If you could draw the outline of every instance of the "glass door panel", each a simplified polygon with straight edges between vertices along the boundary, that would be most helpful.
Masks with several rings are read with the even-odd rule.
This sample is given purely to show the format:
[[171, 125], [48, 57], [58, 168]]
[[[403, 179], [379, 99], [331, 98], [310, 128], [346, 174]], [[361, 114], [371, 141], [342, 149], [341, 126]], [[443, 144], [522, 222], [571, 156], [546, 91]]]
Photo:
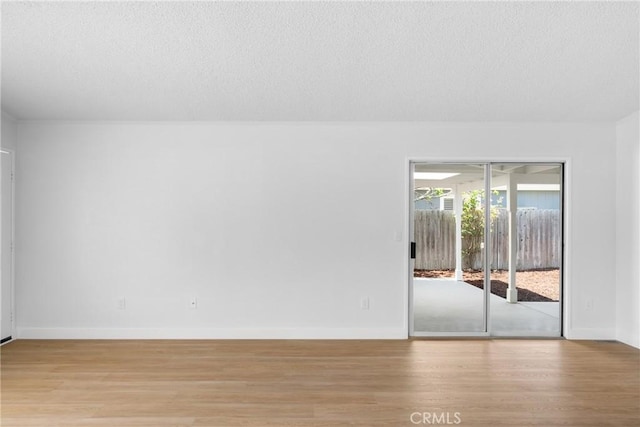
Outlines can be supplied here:
[[485, 171], [489, 165], [481, 164], [415, 163], [413, 171], [413, 231], [415, 246], [415, 257], [412, 274], [412, 335], [483, 335], [487, 332], [484, 277], [484, 207]]
[[526, 163], [493, 163], [491, 167], [491, 292], [489, 298], [489, 329], [492, 335], [515, 336], [561, 336], [560, 310], [562, 251], [562, 164]]

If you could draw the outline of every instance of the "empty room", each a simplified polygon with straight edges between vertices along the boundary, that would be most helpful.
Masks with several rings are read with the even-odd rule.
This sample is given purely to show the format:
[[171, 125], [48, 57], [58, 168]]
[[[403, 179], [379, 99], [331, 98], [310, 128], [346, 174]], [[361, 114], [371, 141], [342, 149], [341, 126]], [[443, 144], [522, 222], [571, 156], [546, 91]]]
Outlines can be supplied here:
[[285, 1], [1, 1], [1, 163], [0, 426], [112, 426], [153, 427], [466, 425], [471, 426], [640, 426], [640, 54], [640, 2]]

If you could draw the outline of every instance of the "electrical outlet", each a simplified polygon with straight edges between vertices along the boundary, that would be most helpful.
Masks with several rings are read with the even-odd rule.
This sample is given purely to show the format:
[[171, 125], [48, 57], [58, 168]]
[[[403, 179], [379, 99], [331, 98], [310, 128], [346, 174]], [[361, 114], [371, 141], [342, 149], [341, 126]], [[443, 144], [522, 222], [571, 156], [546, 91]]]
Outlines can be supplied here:
[[360, 306], [362, 310], [369, 310], [370, 308], [370, 301], [369, 297], [363, 297], [360, 302]]
[[196, 309], [197, 307], [197, 299], [196, 297], [192, 297], [189, 302], [189, 307], [192, 309]]
[[119, 297], [117, 301], [117, 307], [119, 310], [123, 310], [126, 309], [126, 299], [123, 297]]

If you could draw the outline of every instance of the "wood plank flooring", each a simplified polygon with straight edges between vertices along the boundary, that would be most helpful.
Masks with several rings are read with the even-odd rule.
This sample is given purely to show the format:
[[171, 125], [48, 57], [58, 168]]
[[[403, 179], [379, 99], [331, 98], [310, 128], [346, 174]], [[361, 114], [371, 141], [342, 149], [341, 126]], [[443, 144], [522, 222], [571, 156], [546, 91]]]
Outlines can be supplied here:
[[615, 342], [544, 340], [283, 341], [236, 340], [226, 341], [59, 341], [19, 340], [1, 347], [1, 426], [154, 426], [401, 426], [424, 425], [508, 426], [640, 426], [640, 350]]

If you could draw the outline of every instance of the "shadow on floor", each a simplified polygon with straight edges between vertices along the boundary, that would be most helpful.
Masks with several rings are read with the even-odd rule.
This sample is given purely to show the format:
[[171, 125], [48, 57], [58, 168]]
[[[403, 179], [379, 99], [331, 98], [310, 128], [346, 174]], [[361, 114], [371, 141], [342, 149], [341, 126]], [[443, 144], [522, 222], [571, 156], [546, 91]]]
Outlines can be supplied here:
[[[554, 300], [527, 289], [516, 287], [518, 291], [518, 302], [554, 302]], [[491, 280], [491, 293], [506, 299], [506, 293], [508, 286], [508, 284], [500, 280]], [[465, 282], [470, 284], [480, 289], [484, 289], [484, 280], [466, 280]]]

